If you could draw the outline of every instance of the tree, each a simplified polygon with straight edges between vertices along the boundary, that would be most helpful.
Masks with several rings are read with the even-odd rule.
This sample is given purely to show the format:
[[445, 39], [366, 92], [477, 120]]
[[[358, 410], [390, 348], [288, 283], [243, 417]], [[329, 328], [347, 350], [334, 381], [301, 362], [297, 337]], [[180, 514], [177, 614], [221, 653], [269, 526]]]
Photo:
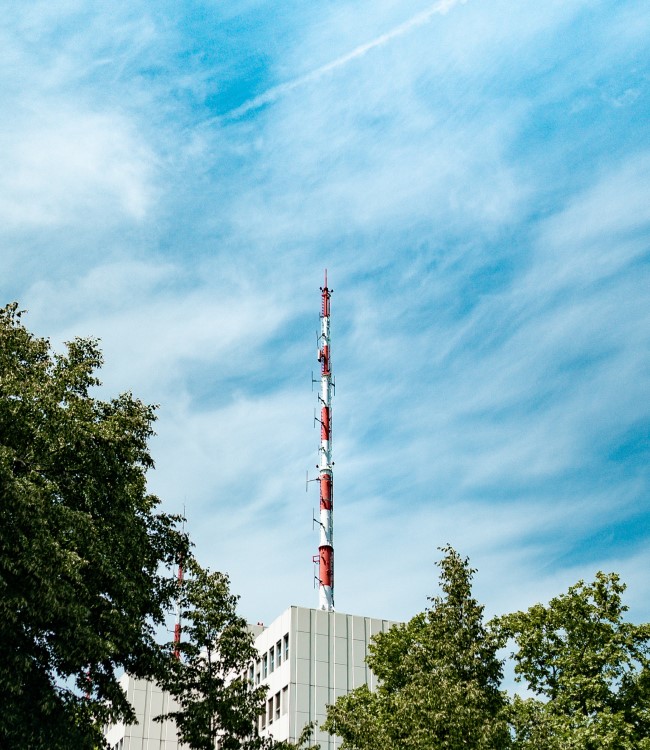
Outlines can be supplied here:
[[650, 748], [650, 625], [635, 625], [622, 620], [628, 608], [621, 602], [625, 587], [617, 575], [599, 572], [591, 585], [581, 581], [545, 606], [537, 604], [526, 611], [507, 615], [494, 621], [503, 638], [513, 638], [517, 649], [513, 654], [517, 679], [526, 683], [527, 688], [540, 698], [514, 698], [512, 709], [512, 720], [517, 748], [531, 750], [538, 747], [589, 750], [600, 748], [615, 750]]
[[258, 658], [253, 636], [245, 620], [236, 613], [238, 597], [230, 592], [229, 577], [224, 574], [203, 569], [194, 558], [189, 558], [184, 565], [186, 575], [179, 585], [178, 600], [181, 609], [182, 635], [180, 642], [169, 642], [166, 647], [170, 668], [161, 686], [173, 696], [179, 708], [155, 718], [160, 721], [171, 718], [176, 723], [179, 740], [194, 750], [214, 750], [216, 739], [220, 750], [319, 750], [319, 745], [311, 743], [314, 725], [307, 725], [296, 742], [276, 740], [259, 736], [258, 717], [265, 709], [267, 685], [253, 686], [248, 675], [249, 666]]
[[471, 596], [471, 581], [475, 571], [448, 545], [442, 551], [440, 582], [443, 595], [428, 599], [432, 606], [403, 625], [398, 625], [374, 637], [367, 661], [380, 683], [375, 693], [364, 686], [339, 699], [329, 708], [325, 725], [327, 730], [343, 738], [342, 750], [377, 750], [381, 748], [411, 750], [501, 749], [509, 747], [510, 739], [504, 716], [506, 701], [499, 689], [503, 666], [496, 655], [497, 643], [483, 624], [483, 607]]
[[320, 750], [320, 745], [311, 743], [314, 734], [315, 722], [311, 722], [304, 727], [296, 742], [292, 742], [287, 740], [283, 741], [275, 741], [271, 746], [272, 750]]
[[252, 687], [247, 676], [248, 665], [257, 658], [253, 636], [246, 623], [236, 612], [238, 598], [230, 592], [228, 576], [202, 569], [193, 558], [186, 563], [187, 576], [180, 585], [180, 601], [183, 626], [181, 642], [168, 644], [172, 667], [167, 677], [161, 684], [177, 701], [179, 708], [160, 717], [173, 719], [176, 723], [180, 741], [197, 750], [213, 750], [217, 737], [222, 750], [252, 750], [268, 746], [258, 735], [257, 720], [264, 708], [266, 686]]
[[22, 323], [16, 303], [0, 309], [0, 643], [0, 685], [2, 709], [0, 716], [0, 747], [41, 749], [97, 747], [101, 742], [101, 724], [121, 719], [133, 720], [134, 715], [114, 675], [120, 667], [137, 677], [160, 678], [167, 662], [154, 638], [156, 625], [162, 623], [176, 591], [173, 579], [161, 570], [187, 548], [187, 539], [178, 529], [179, 517], [157, 512], [158, 499], [146, 492], [145, 472], [154, 465], [147, 447], [155, 410], [127, 393], [107, 402], [91, 396], [102, 360], [96, 341], [76, 339], [68, 344], [66, 354], [53, 353], [47, 340], [33, 336]]

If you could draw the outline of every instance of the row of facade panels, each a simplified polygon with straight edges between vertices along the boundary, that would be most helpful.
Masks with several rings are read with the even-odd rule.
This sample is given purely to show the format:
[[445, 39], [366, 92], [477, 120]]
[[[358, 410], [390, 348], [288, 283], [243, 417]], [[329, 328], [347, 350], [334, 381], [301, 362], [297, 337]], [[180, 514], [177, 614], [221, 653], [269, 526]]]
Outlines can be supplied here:
[[[307, 724], [315, 722], [318, 728], [325, 718], [327, 706], [353, 689], [365, 684], [374, 689], [377, 680], [365, 663], [371, 638], [395, 624], [386, 620], [293, 606], [286, 610], [268, 626], [252, 626], [259, 658], [247, 668], [246, 675], [252, 682], [267, 686], [267, 698], [263, 714], [258, 718], [261, 734], [280, 740], [295, 740]], [[151, 683], [134, 679], [124, 675], [123, 686], [136, 712], [139, 724], [131, 726], [117, 725], [109, 729], [106, 736], [111, 748], [127, 750], [182, 750], [183, 746], [177, 742], [174, 722], [154, 722], [155, 716], [174, 709], [170, 696]], [[317, 729], [314, 739], [321, 744], [322, 750], [334, 750], [340, 745], [339, 740]]]

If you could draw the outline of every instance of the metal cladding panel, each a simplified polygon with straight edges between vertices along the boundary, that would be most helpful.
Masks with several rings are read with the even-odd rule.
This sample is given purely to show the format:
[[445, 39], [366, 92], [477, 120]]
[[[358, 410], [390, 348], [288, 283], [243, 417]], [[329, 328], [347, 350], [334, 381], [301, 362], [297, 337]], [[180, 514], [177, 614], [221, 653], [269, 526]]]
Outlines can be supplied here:
[[296, 697], [295, 710], [300, 713], [300, 712], [309, 714], [310, 708], [310, 690], [297, 690]]
[[146, 691], [139, 689], [135, 689], [131, 697], [131, 701], [136, 715], [144, 717], [146, 706]]
[[328, 611], [315, 610], [311, 610], [313, 624], [312, 631], [316, 633], [325, 635], [329, 634], [330, 626], [330, 615]]
[[348, 670], [346, 664], [334, 664], [334, 687], [337, 691], [343, 688], [345, 692], [348, 692], [349, 687], [348, 682]]
[[311, 655], [311, 640], [309, 632], [297, 632], [294, 637], [296, 657], [300, 659], [309, 659]]
[[383, 632], [388, 629], [390, 625], [389, 621], [384, 620], [380, 620], [372, 618], [368, 618], [370, 629], [370, 634], [374, 636], [381, 632]]
[[329, 635], [316, 633], [314, 637], [314, 657], [317, 662], [324, 662], [329, 663], [333, 657], [333, 648], [331, 648], [332, 644], [331, 645]]
[[[149, 706], [149, 710], [152, 717], [159, 715], [163, 712], [163, 693], [159, 691], [152, 691], [150, 695]], [[157, 722], [156, 724], [162, 729], [162, 724]]]
[[311, 675], [311, 663], [310, 659], [304, 659], [298, 658], [296, 661], [296, 684], [301, 685], [310, 685], [312, 680]]
[[298, 631], [307, 632], [307, 633], [311, 632], [311, 613], [313, 610], [302, 608], [296, 608], [296, 616], [297, 620], [296, 629]]
[[142, 747], [143, 738], [142, 734], [142, 730], [141, 726], [137, 725], [132, 725], [127, 728], [125, 735], [125, 744], [127, 744], [127, 737], [128, 739], [128, 747], [133, 749]]
[[348, 642], [346, 637], [342, 637], [337, 634], [334, 638], [334, 647], [333, 658], [335, 664], [347, 664], [349, 658], [347, 646]]
[[307, 725], [310, 721], [310, 712], [297, 712], [296, 717], [292, 731], [293, 737], [297, 738], [305, 725]]
[[353, 689], [361, 686], [367, 683], [367, 675], [365, 667], [356, 667], [356, 665], [353, 669], [353, 681], [351, 687]]
[[367, 642], [363, 640], [353, 639], [352, 642], [352, 662], [355, 667], [364, 665], [366, 656]]
[[314, 665], [314, 681], [315, 685], [320, 687], [329, 688], [331, 680], [330, 681], [329, 661], [316, 661]]
[[324, 720], [326, 717], [326, 706], [332, 702], [329, 689], [325, 687], [316, 686], [315, 690], [316, 712], [317, 718]]

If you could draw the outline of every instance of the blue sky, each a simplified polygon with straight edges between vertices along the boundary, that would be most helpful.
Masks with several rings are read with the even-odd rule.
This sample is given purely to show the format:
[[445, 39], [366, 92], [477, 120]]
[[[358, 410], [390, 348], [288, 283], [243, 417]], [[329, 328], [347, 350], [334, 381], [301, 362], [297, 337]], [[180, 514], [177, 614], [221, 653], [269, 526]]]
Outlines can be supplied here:
[[544, 601], [600, 569], [622, 573], [633, 618], [649, 620], [650, 362], [650, 13], [643, 3], [569, 0], [539, 2], [386, 0], [271, 3], [266, 0], [83, 3], [26, 1], [4, 12], [1, 23], [0, 109], [0, 288], [5, 302], [16, 299], [30, 312], [26, 323], [57, 346], [76, 335], [100, 336], [106, 360], [103, 394], [129, 390], [160, 407], [150, 484], [168, 511], [185, 511], [200, 561], [230, 574], [245, 617], [268, 622], [290, 604], [317, 606], [311, 559], [318, 542], [311, 515], [318, 502], [315, 482], [305, 494], [305, 471], [316, 477], [318, 433], [312, 426], [316, 395], [312, 390], [323, 269], [328, 268], [332, 298], [332, 358], [337, 387], [334, 405], [336, 600], [338, 610], [396, 619], [410, 618], [436, 593], [438, 546], [451, 543], [477, 567], [476, 592], [492, 615]]

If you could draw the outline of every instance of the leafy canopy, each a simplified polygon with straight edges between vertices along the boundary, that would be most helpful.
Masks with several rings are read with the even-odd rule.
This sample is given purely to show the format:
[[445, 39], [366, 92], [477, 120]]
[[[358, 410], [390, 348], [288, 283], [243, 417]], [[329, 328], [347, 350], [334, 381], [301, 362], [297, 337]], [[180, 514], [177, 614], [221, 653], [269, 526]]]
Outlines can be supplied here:
[[168, 643], [168, 653], [172, 655], [170, 672], [162, 683], [178, 703], [179, 708], [159, 718], [172, 718], [176, 723], [180, 740], [195, 750], [213, 750], [217, 736], [222, 750], [255, 750], [265, 746], [257, 731], [257, 719], [264, 707], [266, 687], [262, 686], [255, 688], [249, 683], [246, 673], [249, 663], [257, 658], [253, 637], [245, 621], [236, 612], [237, 597], [230, 592], [228, 576], [203, 569], [192, 557], [186, 564], [186, 576], [180, 586], [179, 597], [183, 627], [181, 643]]
[[499, 690], [503, 667], [496, 654], [497, 643], [483, 624], [483, 607], [472, 597], [471, 582], [475, 570], [450, 547], [445, 547], [443, 559], [439, 563], [442, 595], [430, 599], [431, 607], [405, 624], [393, 626], [390, 630], [374, 637], [367, 662], [379, 680], [378, 690], [372, 692], [364, 686], [339, 699], [329, 708], [325, 728], [343, 739], [342, 750], [377, 750], [381, 748], [400, 750], [455, 750], [505, 748], [509, 746], [509, 733], [504, 717], [505, 697]]
[[179, 518], [157, 511], [158, 499], [146, 492], [146, 471], [154, 465], [146, 444], [151, 435], [155, 410], [127, 393], [106, 402], [91, 395], [103, 360], [95, 340], [74, 339], [63, 354], [53, 353], [47, 340], [32, 335], [23, 325], [16, 303], [0, 309], [0, 643], [0, 687], [3, 709], [0, 715], [0, 746], [57, 749], [96, 747], [101, 740], [101, 723], [135, 717], [114, 675], [120, 667], [137, 677], [160, 678], [167, 662], [153, 638], [156, 624], [161, 623], [175, 593], [174, 581], [160, 570], [187, 549], [187, 541], [177, 527]]
[[626, 750], [650, 748], [650, 624], [636, 625], [622, 620], [627, 608], [621, 600], [625, 587], [616, 574], [601, 573], [589, 585], [581, 581], [569, 588], [568, 592], [552, 599], [547, 606], [537, 604], [527, 610], [498, 618], [494, 624], [504, 640], [512, 638], [517, 648], [512, 655], [517, 677], [537, 698], [514, 698], [511, 711], [516, 747], [527, 750], [539, 747], [588, 750], [603, 748]]
[[[343, 738], [342, 750], [401, 749], [510, 748], [519, 750], [650, 750], [650, 624], [636, 625], [623, 620], [627, 609], [622, 600], [625, 587], [616, 574], [598, 573], [593, 583], [579, 582], [545, 605], [537, 604], [527, 610], [496, 618], [484, 627], [481, 608], [471, 595], [472, 569], [448, 546], [440, 563], [442, 596], [434, 597], [428, 610], [374, 638], [367, 662], [381, 682], [374, 694], [364, 686], [339, 699], [329, 708], [325, 728]], [[498, 690], [502, 680], [502, 666], [495, 653], [509, 642], [514, 644], [513, 659], [516, 677], [536, 697], [506, 696]]]

